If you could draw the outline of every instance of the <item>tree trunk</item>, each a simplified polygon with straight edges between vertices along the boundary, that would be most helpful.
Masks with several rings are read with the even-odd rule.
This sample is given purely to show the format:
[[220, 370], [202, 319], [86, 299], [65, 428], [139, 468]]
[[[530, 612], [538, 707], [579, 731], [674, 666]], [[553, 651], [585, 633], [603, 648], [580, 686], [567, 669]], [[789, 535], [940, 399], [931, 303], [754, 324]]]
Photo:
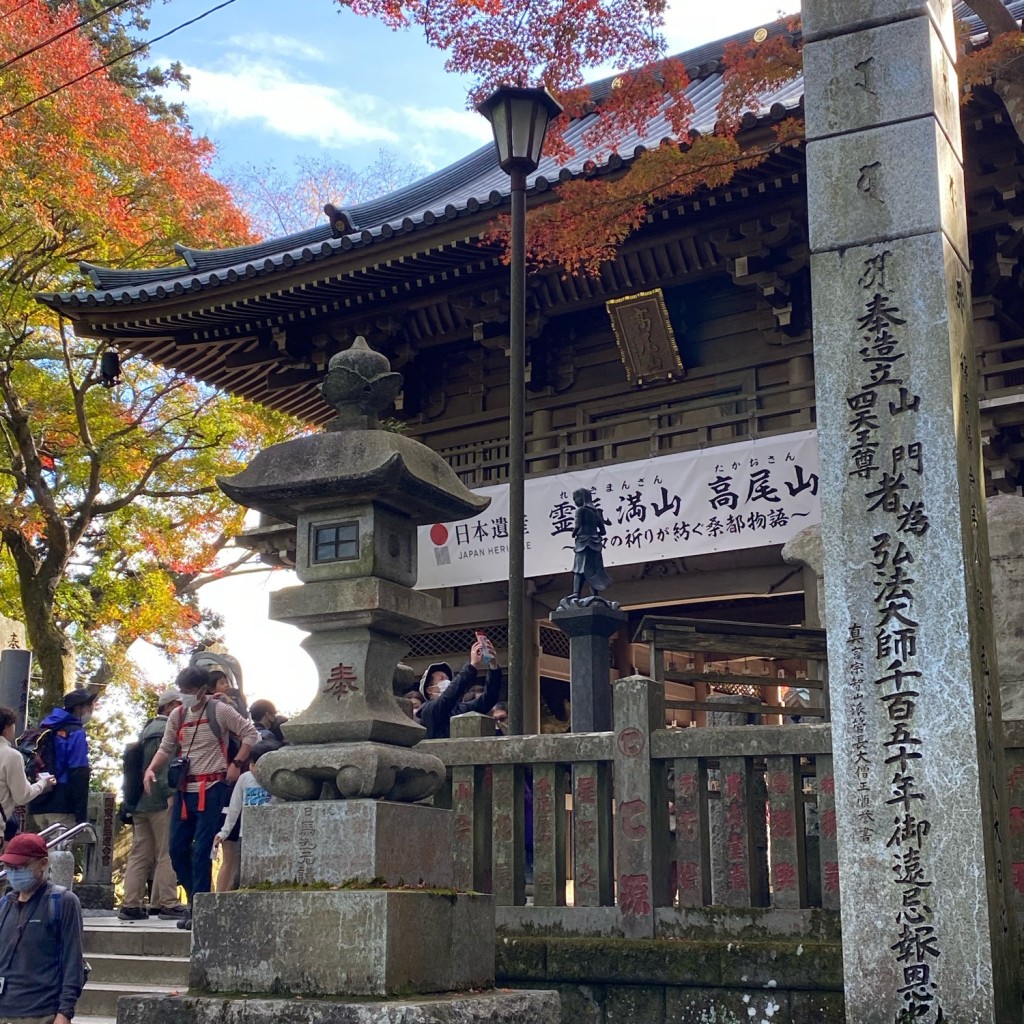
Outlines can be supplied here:
[[40, 591], [44, 589], [37, 580], [26, 586], [23, 581], [21, 593], [26, 620], [26, 630], [29, 646], [39, 667], [43, 685], [43, 707], [48, 712], [51, 707], [60, 706], [65, 692], [75, 685], [75, 661], [73, 645], [57, 624], [53, 615], [52, 605]]

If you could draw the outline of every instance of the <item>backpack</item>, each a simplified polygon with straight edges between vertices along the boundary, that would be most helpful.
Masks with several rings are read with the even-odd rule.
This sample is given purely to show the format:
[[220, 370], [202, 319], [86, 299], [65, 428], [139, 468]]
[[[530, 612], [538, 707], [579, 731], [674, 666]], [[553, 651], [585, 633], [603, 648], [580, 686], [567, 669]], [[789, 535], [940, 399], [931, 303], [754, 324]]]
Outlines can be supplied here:
[[[57, 942], [58, 952], [59, 976], [63, 977], [63, 944], [61, 938], [60, 913], [60, 903], [62, 895], [67, 891], [66, 887], [53, 884], [48, 902], [49, 908], [49, 918], [48, 925]], [[12, 892], [6, 895], [4, 899], [4, 917], [9, 911], [10, 907], [16, 900], [16, 894]], [[83, 983], [87, 983], [91, 970], [91, 966], [83, 956], [82, 962], [83, 976]]]
[[[218, 717], [220, 712], [207, 710], [207, 717], [210, 728], [224, 753], [225, 758], [228, 765], [235, 758], [240, 747], [240, 743], [233, 734], [229, 734], [226, 748], [223, 737], [223, 731]], [[208, 702], [207, 707], [219, 705], [220, 701], [212, 698]]]
[[146, 729], [155, 719], [150, 719], [144, 726], [136, 740], [124, 746], [122, 756], [123, 790], [123, 806], [129, 811], [133, 810], [144, 793], [143, 776], [147, 766], [145, 758], [145, 744], [142, 737]]
[[[207, 702], [206, 709], [207, 722], [225, 757], [226, 764], [230, 764], [240, 748], [240, 743], [233, 734], [229, 734], [227, 746], [224, 744], [223, 729], [219, 720], [219, 713], [214, 710], [220, 704], [219, 700], [210, 697]], [[184, 709], [179, 719], [179, 738], [182, 730], [185, 714]]]
[[35, 782], [41, 772], [48, 772], [56, 778], [59, 774], [57, 762], [57, 737], [66, 738], [67, 731], [41, 727], [37, 727], [26, 731], [21, 737], [16, 740], [17, 747], [24, 759], [26, 776], [30, 782]]

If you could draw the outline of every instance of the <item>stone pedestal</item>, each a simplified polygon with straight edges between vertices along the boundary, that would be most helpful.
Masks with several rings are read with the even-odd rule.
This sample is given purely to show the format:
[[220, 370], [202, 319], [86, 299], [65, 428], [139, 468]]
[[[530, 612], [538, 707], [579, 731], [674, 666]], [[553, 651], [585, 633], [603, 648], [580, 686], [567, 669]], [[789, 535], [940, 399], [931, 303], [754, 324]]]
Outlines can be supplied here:
[[626, 613], [597, 598], [588, 604], [574, 604], [558, 608], [548, 616], [570, 639], [570, 668], [571, 728], [573, 733], [602, 732], [612, 729], [612, 695], [610, 679], [611, 664], [609, 640], [629, 620]]
[[437, 889], [449, 889], [453, 886], [452, 833], [452, 812], [437, 808], [374, 800], [294, 802], [243, 808], [243, 830], [247, 841], [242, 845], [241, 888], [257, 885], [340, 885], [351, 882], [368, 883], [375, 879], [387, 885], [419, 885]]
[[249, 891], [196, 895], [189, 986], [191, 992], [267, 994], [301, 996], [349, 996], [388, 997], [487, 988], [495, 983], [494, 903], [491, 896], [419, 891], [356, 889]]
[[809, 223], [817, 384], [824, 559], [846, 1013], [857, 1024], [1020, 1021], [1021, 1010], [1002, 831], [1006, 818], [975, 361], [951, 0], [804, 0], [803, 15]]

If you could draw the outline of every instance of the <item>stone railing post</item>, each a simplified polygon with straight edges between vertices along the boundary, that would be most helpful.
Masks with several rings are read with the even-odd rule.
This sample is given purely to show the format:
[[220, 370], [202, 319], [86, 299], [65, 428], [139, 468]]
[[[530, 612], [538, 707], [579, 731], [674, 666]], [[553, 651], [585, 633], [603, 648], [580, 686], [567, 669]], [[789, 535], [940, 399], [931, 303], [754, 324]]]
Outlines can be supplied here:
[[[453, 818], [454, 883], [458, 891], [492, 892], [492, 771], [490, 767], [469, 765], [449, 768]], [[477, 713], [468, 713], [451, 718], [451, 734], [453, 739], [494, 737], [494, 719]]]
[[615, 734], [613, 791], [616, 803], [614, 848], [615, 852], [617, 896], [623, 933], [629, 938], [652, 938], [655, 933], [656, 908], [671, 903], [668, 846], [669, 842], [668, 811], [669, 795], [665, 763], [652, 761], [650, 750], [650, 732], [664, 727], [664, 692], [661, 685], [647, 677], [629, 676], [613, 683], [613, 721]]

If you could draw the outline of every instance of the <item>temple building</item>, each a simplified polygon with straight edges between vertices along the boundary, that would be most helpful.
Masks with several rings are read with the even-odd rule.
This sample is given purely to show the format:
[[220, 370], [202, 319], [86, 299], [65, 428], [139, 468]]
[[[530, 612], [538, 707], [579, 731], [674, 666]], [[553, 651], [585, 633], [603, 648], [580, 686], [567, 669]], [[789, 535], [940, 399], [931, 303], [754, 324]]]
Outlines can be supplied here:
[[[783, 560], [782, 547], [819, 517], [804, 150], [795, 145], [736, 175], [727, 186], [659, 205], [596, 276], [568, 276], [554, 267], [530, 273], [527, 282], [527, 622], [533, 625], [526, 675], [537, 684], [526, 710], [527, 727], [564, 717], [569, 644], [547, 615], [571, 589], [572, 490], [591, 487], [609, 524], [606, 563], [630, 625], [612, 642], [615, 670], [662, 674], [681, 703], [706, 700], [708, 687], [686, 676], [709, 671], [741, 687], [744, 677], [778, 680], [773, 702], [790, 692], [809, 715], [828, 712], [800, 682], [815, 675], [814, 658], [782, 643], [775, 656], [704, 646], [669, 652], [660, 666], [638, 632], [643, 619], [721, 620], [787, 628], [820, 626], [815, 574]], [[492, 637], [504, 663], [507, 607], [508, 322], [509, 276], [500, 249], [481, 240], [509, 202], [509, 182], [489, 145], [424, 179], [372, 202], [336, 210], [317, 228], [248, 246], [211, 251], [179, 247], [180, 263], [147, 271], [87, 266], [89, 289], [41, 297], [78, 331], [318, 426], [331, 416], [317, 389], [331, 356], [363, 335], [405, 378], [391, 415], [398, 428], [440, 452], [467, 485], [492, 497], [490, 509], [469, 523], [435, 524], [420, 531], [420, 586], [438, 592], [444, 604], [444, 628], [410, 638], [409, 665], [461, 658], [480, 627]], [[1024, 418], [1024, 148], [997, 97], [979, 88], [963, 109], [975, 335], [988, 494], [1021, 492]], [[622, 175], [636, 156], [671, 133], [659, 117], [597, 166], [583, 139], [613, 81], [594, 86], [595, 111], [569, 128], [576, 156], [564, 166], [546, 158], [529, 182], [528, 204], [551, 202], [559, 182], [589, 174]], [[712, 131], [722, 87], [723, 40], [685, 53], [694, 130]], [[746, 115], [740, 141], [752, 147], [771, 143], [773, 124], [802, 109], [800, 78], [764, 97], [759, 113]], [[289, 540], [267, 525], [267, 545], [287, 563]], [[747, 42], [786, 30], [780, 22], [734, 37]], [[695, 707], [672, 712], [681, 726], [704, 719]], [[1019, 20], [1024, 1], [1008, 6]]]

